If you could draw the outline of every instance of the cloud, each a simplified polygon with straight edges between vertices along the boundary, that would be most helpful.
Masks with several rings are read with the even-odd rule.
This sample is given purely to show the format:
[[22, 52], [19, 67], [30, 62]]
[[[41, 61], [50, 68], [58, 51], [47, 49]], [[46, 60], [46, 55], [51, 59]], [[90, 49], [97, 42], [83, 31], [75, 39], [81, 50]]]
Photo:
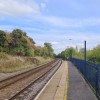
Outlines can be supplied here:
[[52, 24], [53, 25], [54, 25], [62, 27], [73, 28], [85, 27], [90, 26], [100, 25], [100, 18], [90, 18], [78, 19], [74, 19], [64, 18], [54, 17], [50, 16], [52, 17], [44, 17], [43, 20], [47, 22]]
[[60, 43], [58, 42], [54, 41], [50, 43], [53, 45], [58, 45]]
[[45, 2], [44, 4], [43, 1], [40, 5], [42, 10], [45, 10], [46, 6], [47, 6]]
[[47, 5], [49, 1], [50, 0], [43, 0], [40, 4], [41, 10], [43, 11], [47, 10], [46, 11], [48, 10]]
[[44, 0], [44, 2], [48, 3], [50, 1], [48, 0]]
[[[21, 16], [27, 15], [31, 15], [27, 17], [23, 20], [30, 20], [30, 22], [34, 21], [34, 20], [38, 22], [43, 23], [50, 26], [60, 27], [63, 28], [63, 27], [66, 28], [80, 28], [89, 26], [93, 26], [100, 25], [100, 18], [91, 18], [93, 17], [89, 18], [91, 17], [87, 18], [79, 18], [81, 19], [73, 18], [61, 17], [53, 16], [43, 15], [42, 12], [43, 11], [46, 9], [47, 9], [47, 3], [49, 2], [48, 0], [44, 0], [44, 1], [40, 3], [40, 5], [34, 1], [30, 0], [25, 1], [27, 0], [0, 0], [0, 17], [3, 16], [18, 16], [23, 15]], [[31, 16], [33, 17], [30, 17]]]
[[65, 17], [51, 16], [40, 14], [41, 15], [34, 16], [30, 18], [30, 21], [34, 20], [32, 19], [39, 21], [37, 22], [48, 24], [46, 25], [52, 26], [64, 28], [81, 28], [89, 26], [96, 26], [100, 25], [100, 17], [96, 18], [98, 17], [94, 17], [82, 18], [69, 18]]
[[[33, 13], [36, 14], [40, 12], [40, 10], [39, 5], [35, 2], [26, 2], [26, 4], [24, 0], [20, 1], [22, 0], [0, 0], [0, 16], [4, 16], [8, 15], [12, 16], [25, 15]], [[31, 0], [27, 0], [29, 1]]]

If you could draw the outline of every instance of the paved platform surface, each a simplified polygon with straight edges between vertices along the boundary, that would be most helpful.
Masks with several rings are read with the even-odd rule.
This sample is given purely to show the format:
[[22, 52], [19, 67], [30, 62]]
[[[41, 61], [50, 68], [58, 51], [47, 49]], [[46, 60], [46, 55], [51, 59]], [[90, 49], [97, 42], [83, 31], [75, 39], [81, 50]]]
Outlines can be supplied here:
[[71, 62], [68, 62], [68, 72], [69, 82], [68, 91], [67, 100], [97, 100], [97, 99], [93, 92], [90, 88], [86, 82], [83, 78], [81, 74], [79, 72]]
[[39, 94], [35, 100], [97, 100], [97, 99], [93, 92], [90, 88], [86, 82], [83, 78], [79, 71], [76, 68], [72, 63], [67, 61], [63, 61], [63, 62], [61, 66], [56, 73], [52, 78], [47, 84], [40, 94]]
[[66, 100], [67, 88], [67, 84], [68, 80], [67, 82], [68, 76], [68, 68], [66, 60], [65, 62], [64, 60], [61, 66], [53, 77], [47, 85], [46, 87], [42, 92], [35, 100], [64, 100], [65, 99]]

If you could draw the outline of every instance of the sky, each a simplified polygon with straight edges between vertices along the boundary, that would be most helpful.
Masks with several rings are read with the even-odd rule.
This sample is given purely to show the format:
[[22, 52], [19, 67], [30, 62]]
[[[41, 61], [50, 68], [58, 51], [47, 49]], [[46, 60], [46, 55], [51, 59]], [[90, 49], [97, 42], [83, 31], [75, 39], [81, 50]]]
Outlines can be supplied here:
[[81, 48], [85, 47], [84, 46], [84, 42], [86, 39], [87, 43], [87, 49], [91, 49], [100, 44], [100, 0], [0, 0], [0, 30], [4, 30], [10, 32], [14, 29], [18, 28], [21, 29], [26, 32], [28, 36], [32, 37], [36, 44], [37, 45], [43, 46], [44, 42], [50, 42], [52, 45], [54, 49], [56, 54], [60, 53], [61, 51], [66, 49], [66, 48], [71, 46]]

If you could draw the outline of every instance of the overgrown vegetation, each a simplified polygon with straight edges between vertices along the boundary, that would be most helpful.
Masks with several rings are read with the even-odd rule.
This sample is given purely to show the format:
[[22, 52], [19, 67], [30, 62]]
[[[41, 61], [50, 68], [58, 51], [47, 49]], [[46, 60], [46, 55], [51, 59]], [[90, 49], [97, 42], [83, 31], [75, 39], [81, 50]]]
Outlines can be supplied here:
[[[36, 47], [35, 42], [31, 37], [27, 36], [27, 33], [22, 31], [23, 30], [18, 29], [14, 29], [13, 31], [9, 33], [2, 30], [0, 30], [0, 72], [10, 72], [15, 71], [28, 67], [32, 65], [32, 66], [40, 64], [46, 62], [50, 60], [49, 58], [54, 56], [54, 52], [51, 44], [49, 43], [44, 43], [44, 46], [43, 47], [39, 46], [37, 46]], [[39, 57], [36, 56], [41, 56]], [[38, 59], [39, 58], [41, 59]]]
[[54, 56], [54, 52], [53, 54], [54, 50], [52, 49], [52, 45], [49, 43], [44, 43], [44, 47], [40, 47], [40, 46], [35, 49], [35, 55], [40, 56], [42, 56], [46, 58], [47, 57], [53, 57]]
[[[75, 48], [71, 47], [69, 48], [68, 48], [60, 53], [59, 53], [57, 57], [59, 57], [65, 59], [70, 59], [72, 57], [80, 59], [84, 59], [84, 48], [81, 48], [79, 51], [77, 47]], [[87, 53], [86, 51], [87, 55], [88, 56], [86, 56], [88, 61], [100, 64], [100, 45], [98, 45], [98, 46], [94, 48], [91, 50], [87, 50]]]
[[27, 33], [22, 31], [23, 30], [17, 29], [14, 30], [10, 33], [8, 33], [2, 30], [0, 30], [0, 52], [7, 52], [5, 53], [13, 55], [28, 56], [39, 56], [48, 57], [52, 57], [54, 53], [53, 52], [52, 45], [49, 43], [44, 43], [44, 47], [36, 46], [35, 47], [35, 43], [33, 39], [27, 36]]
[[34, 52], [35, 46], [34, 47], [35, 42], [31, 39], [29, 39], [31, 38], [27, 36], [26, 33], [19, 29], [17, 29], [13, 30], [11, 33], [7, 33], [4, 31], [0, 30], [0, 52], [5, 52], [12, 55], [28, 56], [34, 56]]
[[20, 56], [9, 56], [9, 55], [4, 53], [0, 53], [0, 57], [2, 56], [2, 58], [0, 58], [0, 67], [0, 72], [6, 73], [9, 72], [13, 72], [17, 71], [31, 67], [35, 67], [39, 65], [40, 64], [46, 63], [47, 62], [51, 60], [50, 58], [46, 58], [46, 59], [42, 57], [30, 57], [22, 56], [24, 57]]
[[100, 65], [100, 45], [98, 45], [98, 46], [91, 50], [88, 50], [87, 53], [87, 60], [91, 61], [95, 63], [99, 63]]

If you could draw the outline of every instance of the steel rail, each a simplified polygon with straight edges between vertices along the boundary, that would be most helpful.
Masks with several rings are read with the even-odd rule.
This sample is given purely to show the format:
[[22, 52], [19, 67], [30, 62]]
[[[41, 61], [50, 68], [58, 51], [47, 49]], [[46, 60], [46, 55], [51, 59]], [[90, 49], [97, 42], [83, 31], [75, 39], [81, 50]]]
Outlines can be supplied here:
[[[36, 78], [34, 81], [30, 82], [30, 84], [27, 85], [26, 87], [13, 96], [9, 100], [20, 100], [20, 99], [18, 99], [20, 95], [23, 95], [24, 92], [27, 91], [31, 86], [34, 85], [38, 80], [41, 79], [44, 75], [48, 74], [48, 72], [49, 72], [55, 67], [59, 64], [59, 67], [61, 65], [62, 61], [60, 60], [56, 62], [56, 64], [52, 66], [52, 64], [49, 65], [49, 66], [52, 66], [49, 70], [46, 71], [45, 73], [43, 73], [43, 74], [37, 77]], [[35, 98], [34, 98], [36, 95], [33, 95], [33, 97], [30, 97], [30, 100]], [[39, 91], [36, 94], [38, 94]], [[60, 64], [59, 63], [60, 63]], [[21, 99], [22, 100], [22, 99]]]
[[0, 89], [2, 89], [16, 82], [17, 81], [21, 80], [22, 79], [31, 75], [32, 74], [37, 72], [41, 69], [42, 69], [55, 62], [57, 60], [54, 60], [50, 62], [43, 65], [41, 65], [35, 68], [29, 70], [16, 75], [12, 76], [0, 81]]

